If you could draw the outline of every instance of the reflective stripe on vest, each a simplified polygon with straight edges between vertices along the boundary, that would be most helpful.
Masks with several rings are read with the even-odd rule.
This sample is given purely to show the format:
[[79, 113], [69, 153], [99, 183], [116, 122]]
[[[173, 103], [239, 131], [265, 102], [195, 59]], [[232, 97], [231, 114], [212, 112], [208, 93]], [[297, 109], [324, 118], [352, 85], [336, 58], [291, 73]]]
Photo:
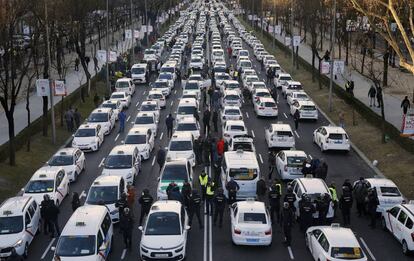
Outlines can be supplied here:
[[331, 188], [333, 187], [329, 187], [330, 194], [331, 194], [333, 202], [334, 201], [338, 201], [336, 190], [337, 189]]
[[213, 183], [211, 186], [207, 186], [206, 193], [206, 195], [214, 195], [214, 191], [212, 189], [214, 185]]
[[203, 177], [201, 174], [199, 177], [199, 181], [201, 186], [206, 186], [208, 181], [208, 176], [206, 175]]

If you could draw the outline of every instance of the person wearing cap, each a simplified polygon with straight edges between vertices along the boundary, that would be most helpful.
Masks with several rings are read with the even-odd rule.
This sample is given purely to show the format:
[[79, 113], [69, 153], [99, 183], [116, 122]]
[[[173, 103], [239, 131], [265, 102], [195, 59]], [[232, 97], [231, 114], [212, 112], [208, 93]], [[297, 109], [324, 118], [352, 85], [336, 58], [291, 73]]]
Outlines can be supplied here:
[[282, 226], [285, 239], [285, 241], [284, 242], [286, 246], [290, 246], [291, 244], [291, 240], [292, 236], [291, 235], [291, 231], [293, 224], [294, 218], [294, 214], [288, 202], [284, 202], [283, 204], [283, 208], [281, 216]]
[[123, 235], [123, 237], [124, 243], [126, 248], [131, 249], [132, 245], [132, 233], [134, 221], [132, 217], [130, 208], [126, 207], [127, 208], [124, 208], [122, 216], [121, 214], [120, 225], [120, 229]]
[[192, 190], [192, 192], [189, 199], [188, 213], [189, 217], [189, 226], [192, 226], [192, 222], [194, 214], [195, 214], [198, 220], [200, 229], [204, 228], [203, 227], [203, 224], [202, 224], [200, 211], [201, 207], [201, 198], [197, 190]]
[[144, 217], [149, 214], [150, 209], [153, 202], [153, 197], [149, 194], [149, 190], [148, 189], [144, 189], [141, 196], [138, 201], [141, 206], [141, 213], [140, 218], [139, 225], [142, 225], [142, 222]]
[[201, 191], [202, 200], [205, 201], [206, 191], [206, 189], [208, 181], [208, 177], [205, 171], [203, 170], [200, 175], [199, 178], [200, 187]]
[[226, 201], [227, 201], [222, 188], [218, 188], [217, 191], [216, 195], [214, 197], [214, 205], [215, 209], [214, 210], [214, 214], [213, 225], [216, 226], [217, 217], [219, 216], [219, 225], [220, 229], [222, 227], [224, 210], [225, 209]]

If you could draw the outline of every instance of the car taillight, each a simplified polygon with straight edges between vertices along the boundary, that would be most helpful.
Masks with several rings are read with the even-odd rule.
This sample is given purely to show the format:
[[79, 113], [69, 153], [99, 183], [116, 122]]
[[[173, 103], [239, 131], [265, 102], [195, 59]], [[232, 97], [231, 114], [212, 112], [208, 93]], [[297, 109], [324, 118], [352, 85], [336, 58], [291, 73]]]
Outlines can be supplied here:
[[264, 110], [264, 107], [259, 107], [259, 110]]
[[286, 165], [284, 165], [284, 170], [287, 171], [288, 170], [288, 166]]
[[265, 230], [265, 235], [271, 235], [272, 233], [271, 229], [270, 229], [266, 231]]
[[234, 229], [234, 233], [237, 234], [241, 234], [241, 230], [237, 229]]

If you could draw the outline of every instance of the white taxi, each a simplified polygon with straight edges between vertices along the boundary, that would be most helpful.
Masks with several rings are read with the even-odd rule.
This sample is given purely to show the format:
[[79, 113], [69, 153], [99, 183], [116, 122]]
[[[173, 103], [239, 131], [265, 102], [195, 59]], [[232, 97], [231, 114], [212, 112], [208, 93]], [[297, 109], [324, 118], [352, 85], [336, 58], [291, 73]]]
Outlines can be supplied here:
[[131, 128], [126, 137], [123, 143], [127, 145], [133, 145], [137, 147], [141, 158], [141, 160], [145, 160], [149, 159], [150, 156], [153, 149], [154, 149], [155, 139], [154, 135], [151, 129], [147, 127], [135, 127]]
[[122, 79], [118, 79], [115, 84], [115, 91], [118, 92], [124, 92], [127, 94], [132, 96], [135, 92], [135, 85], [132, 80], [133, 79], [127, 78], [120, 78]]
[[3, 202], [0, 207], [0, 258], [6, 258], [18, 256], [27, 259], [28, 255], [29, 246], [40, 228], [40, 208], [38, 203], [30, 196], [18, 196], [7, 199]]
[[230, 140], [228, 144], [228, 151], [235, 151], [239, 150], [252, 152], [256, 152], [254, 144], [254, 140], [251, 136], [247, 135], [237, 135], [230, 139]]
[[228, 90], [232, 90], [237, 91], [240, 96], [241, 94], [241, 90], [239, 84], [239, 82], [235, 80], [227, 80], [223, 82], [224, 83], [220, 86], [221, 90], [221, 93], [223, 93]]
[[295, 147], [295, 140], [292, 129], [291, 128], [289, 124], [286, 124], [279, 122], [275, 124], [272, 124], [268, 127], [265, 130], [265, 139], [268, 146], [268, 148], [291, 148]]
[[243, 120], [227, 120], [222, 126], [222, 131], [224, 138], [226, 142], [229, 142], [231, 138], [232, 138], [236, 135], [246, 135], [248, 134], [247, 129]]
[[197, 97], [198, 98], [200, 97], [201, 87], [201, 85], [199, 81], [195, 80], [190, 80], [186, 82], [183, 89], [183, 94], [195, 94]]
[[264, 97], [256, 99], [254, 102], [253, 101], [255, 114], [259, 117], [277, 117], [278, 115], [278, 108], [274, 99], [270, 97], [270, 98], [269, 98]]
[[62, 148], [49, 159], [46, 163], [49, 169], [59, 169], [63, 168], [65, 171], [70, 181], [71, 182], [75, 182], [80, 174], [86, 167], [85, 155], [80, 149], [76, 148]]
[[149, 100], [145, 100], [141, 105], [139, 109], [139, 112], [146, 113], [153, 113], [155, 116], [157, 122], [159, 122], [160, 112], [160, 108], [158, 102], [159, 101]]
[[310, 251], [314, 260], [329, 260], [334, 261], [347, 260], [366, 261], [368, 260], [361, 247], [354, 233], [351, 229], [341, 227], [335, 223], [330, 226], [314, 226], [307, 229], [305, 237], [306, 241], [306, 244]]
[[220, 110], [221, 116], [220, 116], [222, 124], [223, 125], [225, 121], [230, 120], [243, 120], [242, 112], [241, 111], [239, 107], [233, 106], [225, 106], [223, 110]]
[[118, 100], [107, 100], [103, 102], [100, 107], [105, 108], [110, 108], [114, 111], [113, 112], [116, 122], [118, 119], [118, 115], [121, 111], [123, 107], [122, 106], [120, 101]]
[[281, 150], [276, 155], [276, 165], [277, 171], [279, 175], [282, 180], [289, 180], [294, 179], [299, 177], [303, 177], [302, 171], [302, 167], [304, 162], [307, 158], [306, 152], [299, 150]]
[[158, 122], [154, 113], [149, 113], [139, 112], [136, 117], [135, 121], [134, 122], [134, 128], [137, 127], [143, 127], [150, 128], [152, 132], [155, 137], [157, 136], [158, 124]]
[[129, 95], [125, 92], [113, 92], [111, 95], [110, 100], [114, 100], [118, 101], [118, 100], [120, 101], [122, 106], [127, 109], [130, 106], [131, 102], [131, 96]]
[[296, 81], [290, 80], [291, 81], [286, 81], [286, 84], [282, 86], [282, 96], [283, 94], [286, 99], [287, 97], [291, 92], [298, 91], [302, 90], [302, 86], [301, 83]]
[[166, 99], [162, 92], [160, 91], [154, 90], [150, 90], [148, 94], [147, 100], [151, 101], [152, 100], [157, 101], [160, 107], [160, 108], [165, 109], [166, 107]]
[[112, 109], [110, 108], [98, 108], [94, 110], [93, 110], [89, 116], [86, 121], [90, 126], [95, 125], [100, 125], [105, 135], [109, 135], [115, 125], [115, 116]]
[[174, 134], [188, 133], [192, 135], [194, 139], [198, 139], [200, 135], [200, 128], [199, 124], [194, 117], [186, 117], [179, 120], [178, 120], [176, 125], [174, 128]]
[[228, 90], [226, 91], [225, 91], [222, 97], [221, 103], [223, 107], [226, 106], [234, 106], [241, 107], [241, 98], [239, 92], [234, 90]]
[[259, 100], [261, 98], [270, 98], [272, 97], [268, 89], [266, 88], [257, 88], [252, 91], [252, 100], [255, 101]]
[[191, 166], [195, 166], [195, 155], [193, 149], [194, 142], [194, 138], [191, 133], [181, 132], [174, 132], [174, 133], [171, 138], [167, 151], [166, 160], [169, 161], [173, 161], [179, 159], [185, 159], [189, 161], [191, 165]]
[[146, 83], [148, 79], [148, 64], [144, 63], [139, 63], [141, 64], [134, 64], [131, 69], [131, 77], [133, 81], [135, 84], [142, 83]]
[[321, 151], [323, 152], [327, 150], [341, 150], [349, 152], [350, 150], [350, 143], [348, 135], [342, 127], [332, 126], [322, 126], [315, 130], [313, 134], [313, 139], [314, 143], [318, 145]]
[[365, 181], [369, 188], [375, 189], [377, 197], [379, 201], [379, 205], [377, 207], [377, 213], [381, 213], [385, 211], [398, 204], [406, 203], [405, 199], [394, 182], [389, 179], [383, 178], [366, 178]]
[[171, 91], [171, 89], [169, 85], [168, 80], [163, 80], [157, 79], [155, 82], [150, 84], [150, 87], [152, 87], [152, 90], [155, 91], [161, 91], [164, 96], [167, 97], [170, 95]]
[[188, 98], [184, 98], [186, 99], [181, 99], [178, 105], [177, 110], [177, 114], [176, 119], [177, 121], [183, 118], [190, 117], [194, 117], [195, 112], [199, 113], [198, 109], [199, 105], [196, 99]]
[[275, 78], [274, 81], [274, 85], [278, 88], [282, 88], [282, 86], [286, 85], [287, 81], [293, 80], [290, 74], [284, 73], [278, 73]]
[[174, 183], [178, 186], [180, 190], [184, 183], [184, 182], [188, 182], [192, 185], [193, 168], [192, 170], [191, 164], [188, 160], [184, 159], [178, 159], [173, 161], [167, 161], [164, 165], [160, 173], [160, 177], [158, 178], [157, 195], [157, 199], [159, 200], [163, 199], [167, 199], [168, 197], [166, 190], [169, 184], [174, 181]]
[[58, 207], [62, 203], [63, 199], [69, 194], [69, 179], [65, 172], [63, 168], [57, 169], [50, 169], [47, 167], [42, 167], [36, 171], [26, 185], [22, 190], [24, 196], [31, 196], [36, 200], [37, 204], [41, 204], [44, 198], [44, 195], [48, 195]]
[[72, 147], [82, 149], [80, 150], [87, 151], [95, 151], [99, 150], [99, 149], [102, 144], [104, 140], [104, 132], [101, 127], [100, 125], [96, 125], [82, 124], [77, 130], [73, 137], [72, 143]]
[[246, 201], [240, 201], [232, 204], [230, 210], [232, 242], [237, 245], [249, 245], [256, 246], [260, 245], [269, 246], [272, 244], [272, 226], [270, 217], [264, 203], [259, 201], [255, 201], [251, 198]]
[[183, 205], [179, 201], [166, 200], [164, 201], [157, 201], [152, 205], [149, 213], [144, 225], [139, 227], [142, 232], [140, 244], [140, 256], [142, 260], [184, 260], [186, 257], [186, 250], [188, 230], [190, 229], [187, 213]]
[[287, 98], [286, 100], [289, 106], [293, 104], [295, 100], [296, 101], [309, 101], [310, 99], [310, 97], [303, 91], [292, 91], [294, 92], [290, 92], [287, 96]]
[[308, 101], [302, 100], [295, 100], [290, 106], [290, 114], [293, 116], [297, 109], [298, 111], [299, 109], [299, 118], [302, 119], [310, 119], [317, 120], [318, 118], [318, 110], [314, 102], [309, 100]]

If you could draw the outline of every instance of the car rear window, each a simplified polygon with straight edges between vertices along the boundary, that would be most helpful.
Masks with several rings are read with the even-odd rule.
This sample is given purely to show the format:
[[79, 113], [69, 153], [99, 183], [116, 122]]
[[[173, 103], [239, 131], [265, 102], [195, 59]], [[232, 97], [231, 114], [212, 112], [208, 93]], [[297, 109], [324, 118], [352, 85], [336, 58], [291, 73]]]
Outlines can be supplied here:
[[292, 132], [288, 131], [277, 131], [277, 136], [286, 136], [291, 137], [293, 136]]
[[259, 224], [265, 224], [267, 223], [266, 219], [266, 215], [263, 213], [241, 213], [239, 217], [239, 223]]
[[340, 140], [344, 139], [343, 138], [343, 134], [330, 134], [329, 137], [329, 139]]

